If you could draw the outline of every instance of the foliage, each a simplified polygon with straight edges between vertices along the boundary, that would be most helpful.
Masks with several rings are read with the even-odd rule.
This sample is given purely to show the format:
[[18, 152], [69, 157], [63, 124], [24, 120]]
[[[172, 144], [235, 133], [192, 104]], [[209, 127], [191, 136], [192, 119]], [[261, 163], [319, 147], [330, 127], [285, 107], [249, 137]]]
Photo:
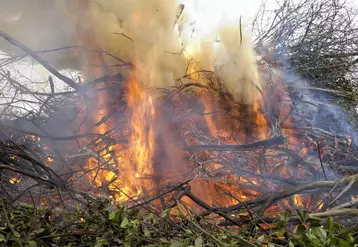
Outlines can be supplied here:
[[309, 217], [309, 213], [305, 211], [303, 212], [297, 211], [297, 215], [296, 218], [298, 223], [295, 227], [295, 232], [290, 231], [284, 227], [288, 225], [291, 218], [291, 211], [286, 211], [281, 217], [279, 224], [282, 228], [271, 236], [278, 238], [285, 237], [288, 246], [308, 246], [312, 247], [333, 246], [352, 247], [357, 245], [354, 244], [355, 240], [353, 236], [354, 232], [357, 230], [356, 227], [345, 227], [335, 222], [332, 217], [329, 217], [324, 221], [320, 218]]
[[[307, 0], [301, 1], [283, 0], [279, 2], [279, 7], [273, 12], [263, 9], [261, 14], [271, 16], [267, 25], [259, 32], [256, 41], [257, 46], [273, 46], [274, 51], [276, 58], [288, 64], [287, 69], [291, 69], [299, 75], [318, 86], [331, 88], [337, 90], [356, 91], [357, 87], [358, 55], [357, 48], [358, 40], [357, 9], [354, 8], [354, 4], [344, 0], [331, 0], [325, 1]], [[258, 28], [258, 21], [262, 18], [257, 18], [253, 26]]]
[[[344, 228], [329, 217], [323, 225], [321, 219], [310, 220], [307, 212], [299, 212], [296, 216], [287, 211], [276, 224], [276, 231], [261, 232], [244, 227], [239, 230], [227, 230], [214, 224], [200, 221], [189, 216], [185, 216], [179, 211], [174, 221], [169, 209], [160, 214], [119, 206], [114, 206], [101, 202], [91, 204], [84, 210], [78, 206], [71, 212], [59, 212], [45, 208], [36, 208], [28, 204], [20, 204], [15, 207], [2, 204], [2, 209], [0, 215], [0, 246], [25, 246], [29, 247], [62, 246], [70, 247], [75, 246], [93, 246], [97, 247], [108, 246], [143, 246], [152, 247], [156, 246], [173, 247], [190, 246], [194, 247], [205, 246], [298, 246], [341, 246], [346, 247], [355, 246], [353, 236], [355, 228]], [[290, 228], [292, 219], [298, 219], [299, 224], [295, 234]]]

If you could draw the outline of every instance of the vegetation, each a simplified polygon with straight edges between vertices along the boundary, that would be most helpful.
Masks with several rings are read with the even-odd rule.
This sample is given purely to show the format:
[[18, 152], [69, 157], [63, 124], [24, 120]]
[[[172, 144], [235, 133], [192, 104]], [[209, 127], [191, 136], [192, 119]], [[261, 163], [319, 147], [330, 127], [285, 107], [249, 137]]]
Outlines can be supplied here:
[[[338, 0], [320, 1], [308, 0], [301, 1], [285, 0], [279, 2], [279, 6], [274, 12], [262, 10], [258, 15], [253, 25], [254, 29], [258, 36], [255, 41], [257, 47], [269, 47], [273, 50], [271, 59], [275, 59], [285, 63], [286, 69], [292, 70], [315, 85], [340, 90], [355, 91], [357, 87], [358, 57], [358, 36], [357, 11], [352, 4], [346, 1]], [[263, 19], [267, 21], [263, 16], [271, 15], [270, 20], [263, 28], [258, 21]]]
[[355, 109], [358, 102], [357, 92], [358, 88], [358, 10], [352, 1], [341, 0], [304, 0], [300, 1], [288, 0], [278, 1], [279, 7], [273, 11], [269, 10], [264, 3], [253, 22], [253, 32], [256, 36], [254, 42], [258, 52], [264, 55], [264, 59], [271, 64], [278, 64], [284, 67], [288, 76], [297, 75], [307, 81], [299, 87], [310, 87], [311, 90], [336, 96], [332, 101], [337, 101], [356, 119], [357, 115]]
[[[357, 227], [346, 228], [335, 222], [330, 216], [325, 220], [318, 218], [310, 218], [308, 212], [297, 212], [294, 216], [287, 210], [274, 224], [278, 227], [273, 231], [260, 230], [256, 227], [254, 228], [226, 229], [213, 223], [201, 222], [197, 215], [188, 216], [179, 211], [174, 217], [168, 209], [160, 214], [130, 209], [120, 206], [115, 207], [107, 202], [91, 203], [85, 210], [78, 206], [73, 212], [65, 211], [60, 213], [44, 208], [40, 208], [27, 204], [20, 204], [14, 207], [3, 204], [0, 216], [0, 246], [26, 246], [31, 247], [54, 246], [93, 246], [97, 247], [108, 246], [145, 246], [149, 247], [159, 246], [172, 247], [191, 246], [195, 247], [208, 246], [267, 246], [271, 247], [278, 246], [309, 246], [316, 247], [328, 246], [353, 247], [357, 236]], [[296, 232], [292, 230], [291, 222], [295, 220], [299, 222]]]

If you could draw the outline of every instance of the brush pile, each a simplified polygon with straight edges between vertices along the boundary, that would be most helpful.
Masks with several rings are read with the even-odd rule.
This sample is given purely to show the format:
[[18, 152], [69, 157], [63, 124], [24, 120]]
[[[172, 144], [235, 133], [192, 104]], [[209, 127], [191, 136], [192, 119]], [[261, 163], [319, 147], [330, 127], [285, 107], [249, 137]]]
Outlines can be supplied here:
[[[136, 28], [137, 20], [133, 18], [131, 38], [123, 33], [112, 33], [112, 27], [83, 12], [73, 15], [85, 33], [79, 32], [80, 46], [36, 51], [0, 29], [0, 37], [10, 48], [18, 47], [19, 53], [0, 57], [1, 112], [0, 117], [0, 246], [97, 246], [161, 246], [165, 247], [198, 246], [332, 246], [355, 247], [358, 240], [358, 158], [357, 111], [357, 65], [355, 13], [342, 0], [321, 1], [309, 0], [301, 2], [284, 0], [275, 13], [264, 23], [265, 5], [254, 21], [253, 27], [260, 31], [254, 42], [257, 53], [263, 55], [256, 61], [247, 38], [242, 39], [241, 19], [236, 37], [240, 46], [231, 46], [225, 31], [219, 43], [231, 53], [223, 63], [204, 69], [200, 66], [209, 61], [211, 47], [188, 46], [187, 53], [175, 54], [166, 51], [165, 56], [158, 55], [152, 41], [160, 40], [157, 45], [161, 49], [168, 40], [138, 30], [161, 30], [151, 22], [144, 21], [142, 28]], [[74, 56], [77, 51], [86, 61], [82, 75], [75, 79], [58, 70], [46, 58], [62, 50]], [[30, 57], [51, 75], [47, 81], [32, 81], [13, 66]], [[94, 40], [102, 40], [105, 48], [112, 39], [116, 45], [107, 46], [118, 53], [118, 39], [134, 49], [124, 49], [131, 62], [126, 62], [102, 48]], [[186, 72], [181, 78], [166, 81], [172, 74], [170, 63], [173, 58], [178, 67], [174, 74]], [[138, 75], [157, 79], [144, 86]], [[180, 4], [175, 23], [179, 24], [184, 6]], [[101, 10], [93, 13], [106, 15], [100, 4], [87, 7]], [[93, 22], [100, 32], [95, 28], [87, 33], [88, 24]], [[172, 35], [172, 21], [166, 27], [165, 31]], [[145, 60], [134, 59], [140, 50]], [[350, 112], [345, 112], [336, 105], [336, 100]], [[196, 61], [193, 57], [199, 50], [203, 52]], [[174, 13], [162, 12], [172, 18]], [[249, 53], [249, 63], [243, 57]], [[164, 66], [170, 73], [162, 72]]]
[[[220, 90], [211, 83], [205, 85], [190, 83], [172, 89], [157, 102], [159, 111], [165, 112], [166, 125], [161, 126], [164, 132], [155, 139], [159, 143], [166, 138], [178, 138], [182, 139], [180, 150], [184, 172], [177, 176], [158, 172], [141, 179], [156, 181], [156, 186], [134, 197], [125, 193], [114, 178], [98, 186], [93, 175], [100, 177], [108, 171], [118, 174], [122, 170], [111, 165], [117, 154], [112, 151], [116, 145], [129, 146], [125, 131], [118, 131], [120, 125], [106, 134], [85, 133], [76, 135], [54, 136], [46, 132], [46, 119], [29, 116], [20, 119], [3, 121], [1, 131], [1, 198], [2, 203], [0, 240], [6, 246], [70, 246], [74, 244], [84, 246], [245, 246], [319, 246], [326, 242], [330, 246], [353, 246], [358, 214], [358, 200], [356, 191], [358, 182], [357, 153], [351, 136], [337, 133], [306, 124], [299, 126], [283, 123], [292, 117], [299, 123], [299, 117], [306, 122], [308, 117], [300, 115], [300, 107], [292, 107], [281, 120], [271, 124], [270, 133], [265, 139], [260, 139], [260, 123], [254, 122], [250, 110], [244, 119], [233, 111], [241, 106], [224, 90]], [[206, 128], [205, 113], [200, 106], [197, 88], [206, 90], [217, 106], [225, 105], [226, 111], [213, 110], [218, 119], [237, 119], [240, 123], [238, 134], [248, 129], [247, 143], [241, 143], [232, 137], [220, 133], [214, 138]], [[119, 110], [103, 117], [97, 125], [104, 124], [114, 118], [125, 126], [126, 116], [131, 112]], [[155, 162], [159, 165], [164, 160], [169, 166], [173, 153], [164, 148]], [[115, 79], [104, 86], [112, 91], [121, 87], [122, 82]], [[75, 149], [75, 140], [86, 140], [86, 145]], [[96, 159], [98, 166], [87, 167], [87, 159]], [[34, 130], [23, 123], [30, 123], [38, 127]], [[128, 199], [115, 202], [119, 195]], [[78, 93], [72, 91], [71, 100]]]

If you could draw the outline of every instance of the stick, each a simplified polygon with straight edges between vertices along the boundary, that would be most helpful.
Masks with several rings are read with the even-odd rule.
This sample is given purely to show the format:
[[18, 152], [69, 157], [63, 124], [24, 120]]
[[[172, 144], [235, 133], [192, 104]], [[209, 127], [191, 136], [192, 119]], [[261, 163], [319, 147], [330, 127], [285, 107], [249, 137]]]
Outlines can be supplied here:
[[317, 144], [318, 154], [319, 159], [320, 163], [325, 179], [326, 180], [328, 180], [326, 174], [322, 161], [320, 147], [318, 140], [316, 143]]
[[[353, 180], [354, 181], [358, 181], [358, 174], [357, 174], [355, 175], [354, 175], [343, 178], [333, 181], [319, 181], [313, 182], [309, 184], [303, 184], [298, 186], [294, 190], [264, 195], [259, 198], [254, 199], [249, 201], [245, 201], [246, 205], [263, 204], [266, 200], [270, 199], [272, 203], [302, 192], [304, 191], [322, 188], [342, 187], [344, 186]], [[238, 203], [238, 204], [225, 208], [215, 209], [226, 213], [231, 212], [240, 209], [243, 205], [242, 203]]]
[[343, 209], [333, 209], [323, 212], [321, 212], [309, 214], [310, 217], [321, 217], [338, 216], [357, 216], [358, 214], [358, 209], [345, 209], [341, 208]]
[[175, 19], [174, 23], [174, 27], [176, 25], [185, 7], [185, 5], [181, 3], [180, 5], [179, 3], [177, 10]]
[[355, 181], [353, 178], [350, 182], [341, 192], [328, 206], [329, 208], [334, 203], [349, 190], [353, 185]]
[[61, 80], [71, 87], [75, 89], [79, 89], [79, 85], [74, 82], [73, 80], [66, 76], [60, 73], [54, 68], [46, 61], [34, 51], [18, 41], [6, 33], [2, 31], [0, 31], [0, 36], [15, 46], [26, 52], [26, 53], [32, 57], [36, 60], [50, 72], [54, 75], [59, 79]]
[[112, 138], [101, 134], [93, 133], [86, 133], [69, 136], [57, 136], [59, 137], [47, 135], [34, 132], [17, 129], [20, 132], [24, 134], [29, 135], [36, 136], [41, 138], [53, 140], [58, 141], [63, 141], [74, 140], [84, 138], [98, 138], [112, 142], [118, 144], [127, 144], [129, 143], [128, 140], [121, 140]]
[[285, 142], [285, 137], [283, 136], [279, 136], [273, 138], [256, 142], [250, 144], [240, 145], [193, 145], [185, 147], [184, 148], [185, 150], [192, 151], [232, 151], [249, 150], [266, 147], [269, 146], [279, 145], [283, 145]]
[[358, 197], [357, 199], [344, 203], [338, 206], [331, 209], [332, 210], [336, 210], [344, 208], [346, 208], [354, 206], [358, 204]]

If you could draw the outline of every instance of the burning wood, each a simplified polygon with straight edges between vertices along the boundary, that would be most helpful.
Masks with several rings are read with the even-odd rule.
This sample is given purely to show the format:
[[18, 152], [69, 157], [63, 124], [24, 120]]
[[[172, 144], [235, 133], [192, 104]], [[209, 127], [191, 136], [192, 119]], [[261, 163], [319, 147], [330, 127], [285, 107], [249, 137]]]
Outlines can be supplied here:
[[[97, 20], [104, 12], [110, 5], [84, 3], [82, 12], [75, 19], [86, 17], [92, 25], [105, 29], [103, 33], [78, 22], [78, 42], [87, 48], [76, 47], [79, 58], [94, 65], [90, 72], [83, 68], [81, 84], [58, 71], [36, 51], [0, 30], [0, 36], [32, 57], [71, 89], [65, 92], [57, 92], [55, 78], [48, 77], [50, 93], [37, 93], [20, 84], [7, 73], [5, 77], [16, 90], [37, 97], [42, 104], [38, 114], [31, 112], [21, 118], [2, 120], [0, 136], [0, 199], [10, 205], [16, 202], [30, 202], [37, 205], [75, 211], [74, 202], [86, 207], [109, 205], [125, 205], [127, 210], [146, 211], [169, 215], [170, 222], [195, 218], [191, 223], [206, 232], [206, 223], [215, 220], [218, 226], [245, 227], [265, 233], [279, 227], [278, 218], [284, 216], [283, 222], [304, 227], [324, 218], [337, 217], [342, 220], [358, 215], [356, 208], [358, 178], [356, 165], [357, 155], [355, 138], [346, 133], [339, 133], [317, 123], [320, 105], [305, 97], [295, 95], [298, 88], [288, 83], [280, 68], [271, 68], [269, 64], [262, 63], [258, 66], [242, 29], [236, 30], [231, 25], [216, 28], [221, 40], [216, 53], [205, 35], [198, 40], [186, 38], [187, 32], [181, 32], [178, 44], [171, 44], [173, 35], [172, 24], [179, 25], [184, 13], [184, 5], [179, 5], [175, 16], [172, 7], [170, 13], [161, 14], [168, 23], [159, 23], [160, 17], [146, 18], [167, 5], [158, 0], [159, 8], [144, 15], [140, 6], [133, 7], [133, 15], [126, 20], [113, 23], [111, 32]], [[108, 33], [127, 37], [119, 42], [129, 50], [121, 50], [110, 42], [119, 38], [107, 37]], [[71, 117], [56, 114], [71, 112], [58, 106], [60, 101], [73, 106], [75, 114]], [[68, 121], [59, 132], [51, 131], [51, 123], [63, 119]], [[179, 54], [159, 51], [158, 47], [180, 48]], [[145, 35], [135, 30], [136, 25], [156, 31]], [[125, 229], [129, 223], [125, 215], [119, 227]], [[105, 217], [112, 221], [118, 220], [117, 213]], [[156, 35], [163, 35], [155, 46]], [[78, 220], [82, 223], [89, 219], [84, 216]], [[348, 219], [349, 223], [356, 223], [356, 219]], [[215, 239], [219, 247], [223, 241]], [[5, 217], [7, 208], [2, 204]], [[186, 74], [178, 76], [180, 70]], [[95, 39], [87, 39], [90, 34]]]
[[[65, 201], [77, 200], [70, 195], [79, 194], [81, 198], [93, 198], [78, 190], [92, 194], [97, 190], [97, 196], [108, 196], [113, 200], [128, 204], [132, 208], [152, 207], [163, 210], [180, 206], [184, 202], [206, 217], [215, 214], [223, 218], [223, 224], [242, 225], [254, 220], [258, 224], [273, 221], [272, 213], [289, 209], [306, 209], [321, 217], [340, 214], [340, 209], [351, 207], [356, 203], [351, 199], [357, 180], [356, 175], [342, 177], [346, 159], [354, 160], [351, 138], [325, 131], [316, 127], [296, 128], [292, 122], [287, 128], [268, 124], [270, 120], [254, 106], [244, 115], [254, 119], [241, 119], [241, 111], [235, 112], [235, 107], [244, 108], [233, 99], [227, 92], [223, 91], [208, 76], [206, 85], [199, 86], [210, 94], [211, 102], [202, 97], [202, 91], [192, 90], [197, 84], [187, 84], [185, 89], [181, 87], [175, 88], [165, 96], [153, 101], [150, 106], [145, 92], [134, 84], [128, 86], [128, 90], [135, 90], [133, 94], [126, 96], [128, 103], [127, 107], [123, 107], [111, 117], [104, 116], [95, 123], [98, 128], [108, 124], [115, 115], [120, 126], [105, 127], [101, 134], [88, 133], [64, 137], [59, 137], [22, 130], [6, 125], [7, 132], [12, 132], [30, 142], [36, 149], [35, 158], [31, 158], [31, 153], [21, 151], [19, 142], [15, 143], [9, 135], [5, 138], [14, 144], [10, 153], [8, 144], [4, 144], [4, 151], [9, 160], [2, 168], [10, 171], [4, 175], [8, 182], [6, 187], [14, 189], [24, 185], [30, 186], [16, 196], [3, 195], [10, 202], [24, 197], [32, 188], [46, 184], [47, 188], [57, 188], [62, 191], [58, 199]], [[78, 139], [85, 139], [87, 144], [84, 148], [64, 156], [55, 153], [47, 154], [39, 151], [37, 138], [25, 138], [29, 135], [49, 140], [65, 142]], [[63, 161], [68, 165], [68, 171], [59, 175], [49, 167], [55, 167]], [[275, 122], [282, 123], [291, 116], [274, 113], [278, 118]], [[246, 212], [253, 216], [245, 218], [226, 215], [240, 215]], [[25, 169], [19, 160], [27, 160], [31, 166]], [[231, 127], [231, 118], [243, 127]], [[268, 139], [258, 139], [263, 135], [257, 135], [255, 131], [263, 133]], [[223, 111], [221, 106], [230, 107], [233, 111]], [[209, 132], [208, 119], [211, 119], [212, 128]], [[258, 116], [263, 117], [265, 121], [255, 121]], [[297, 113], [293, 110], [286, 114], [293, 115]], [[208, 116], [207, 108], [214, 110]], [[17, 179], [17, 174], [22, 174], [21, 180]], [[133, 114], [142, 114], [136, 119]], [[132, 128], [132, 132], [126, 131], [125, 128]], [[49, 166], [42, 165], [50, 161]], [[279, 112], [281, 107], [275, 107]], [[136, 101], [141, 94], [140, 101]], [[136, 143], [140, 146], [132, 146]], [[141, 107], [140, 102], [145, 104]]]

